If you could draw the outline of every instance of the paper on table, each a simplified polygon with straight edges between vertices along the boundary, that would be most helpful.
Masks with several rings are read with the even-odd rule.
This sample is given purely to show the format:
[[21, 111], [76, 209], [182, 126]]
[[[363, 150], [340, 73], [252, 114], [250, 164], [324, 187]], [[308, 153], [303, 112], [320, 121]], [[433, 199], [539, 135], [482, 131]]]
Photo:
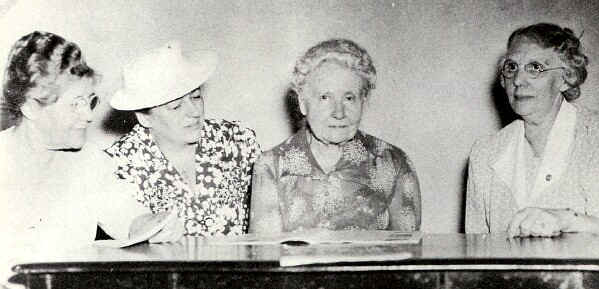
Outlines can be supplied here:
[[299, 246], [287, 246], [283, 247], [279, 261], [280, 266], [294, 266], [312, 264], [324, 264], [350, 262], [362, 262], [385, 261], [391, 261], [408, 259], [413, 256], [407, 247], [389, 244], [378, 245], [354, 244], [341, 244], [333, 245], [329, 244], [327, 245]]
[[[170, 222], [175, 218], [177, 218], [178, 212], [176, 209], [173, 209], [165, 218], [156, 220], [156, 219], [148, 220], [151, 223], [145, 224], [148, 228], [139, 232], [132, 236], [130, 234], [129, 239], [113, 240], [99, 240], [94, 242], [94, 246], [99, 246], [117, 248], [122, 248], [134, 245], [148, 240], [155, 235], [161, 230]], [[151, 222], [156, 222], [156, 224], [152, 224]]]
[[205, 244], [218, 245], [244, 244], [248, 245], [293, 243], [294, 242], [310, 244], [338, 244], [342, 243], [361, 244], [418, 244], [423, 236], [420, 232], [384, 231], [385, 230], [362, 231], [351, 231], [347, 230], [341, 231], [335, 231], [319, 229], [288, 233], [284, 233], [272, 235], [264, 234], [249, 234], [237, 236], [215, 237], [209, 237], [204, 239]]

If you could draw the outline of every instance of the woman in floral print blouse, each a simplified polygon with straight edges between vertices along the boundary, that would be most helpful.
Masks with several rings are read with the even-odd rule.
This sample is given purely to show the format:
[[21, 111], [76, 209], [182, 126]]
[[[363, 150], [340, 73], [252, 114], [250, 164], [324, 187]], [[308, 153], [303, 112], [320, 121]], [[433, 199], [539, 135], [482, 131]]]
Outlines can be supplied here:
[[203, 85], [216, 66], [216, 56], [210, 51], [200, 51], [195, 54], [195, 59], [183, 56], [178, 42], [168, 44], [137, 59], [124, 68], [124, 79], [125, 87], [116, 94], [111, 101], [112, 108], [121, 110], [134, 111], [139, 124], [105, 151], [117, 162], [116, 176], [137, 186], [136, 198], [155, 213], [175, 209], [179, 210], [179, 216], [184, 222], [187, 235], [201, 236], [238, 235], [247, 232], [249, 196], [248, 192], [253, 164], [260, 151], [253, 130], [241, 127], [237, 122], [204, 118]]
[[250, 232], [263, 233], [285, 232], [319, 228], [334, 230], [393, 230], [412, 231], [419, 230], [421, 215], [419, 183], [413, 166], [406, 154], [398, 148], [379, 139], [358, 130], [366, 100], [375, 84], [376, 73], [369, 54], [354, 42], [343, 39], [332, 39], [320, 43], [309, 49], [297, 63], [294, 72], [293, 88], [297, 95], [301, 111], [306, 120], [306, 125], [295, 134], [281, 144], [263, 154], [256, 164], [253, 177], [250, 225]]

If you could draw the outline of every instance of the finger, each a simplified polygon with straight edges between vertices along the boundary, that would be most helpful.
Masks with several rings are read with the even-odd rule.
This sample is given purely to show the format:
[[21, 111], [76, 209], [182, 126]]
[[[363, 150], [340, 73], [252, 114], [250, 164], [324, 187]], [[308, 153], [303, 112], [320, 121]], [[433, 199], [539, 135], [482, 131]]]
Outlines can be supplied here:
[[181, 238], [184, 234], [185, 230], [182, 222], [178, 221], [177, 221], [170, 225], [167, 231], [168, 234], [164, 236], [164, 241], [167, 242], [176, 242], [181, 239]]
[[154, 243], [158, 243], [177, 242], [183, 235], [183, 229], [180, 229], [180, 226], [176, 226], [175, 228], [164, 228], [164, 229], [160, 231], [151, 238], [150, 238], [149, 242]]
[[508, 227], [508, 236], [512, 238], [520, 235], [520, 223], [527, 217], [528, 213], [527, 209], [524, 209], [519, 211], [513, 216]]
[[540, 223], [536, 217], [532, 214], [529, 213], [525, 219], [520, 223], [520, 228], [521, 236], [523, 237], [527, 237], [532, 236], [534, 226]]
[[168, 238], [169, 232], [164, 230], [161, 230], [149, 239], [149, 242], [152, 243], [164, 243]]
[[530, 229], [530, 235], [536, 237], [544, 237], [548, 236], [552, 233], [551, 232], [548, 228], [545, 222], [540, 222], [542, 221], [537, 220], [532, 226]]
[[524, 224], [528, 227], [532, 236], [539, 237], [549, 237], [554, 235], [555, 231], [559, 231], [557, 220], [554, 215], [543, 209], [536, 209], [533, 213], [528, 219], [521, 223]]
[[161, 232], [163, 231], [161, 231], [159, 232], [153, 236], [148, 240], [151, 243], [162, 243], [163, 238]]

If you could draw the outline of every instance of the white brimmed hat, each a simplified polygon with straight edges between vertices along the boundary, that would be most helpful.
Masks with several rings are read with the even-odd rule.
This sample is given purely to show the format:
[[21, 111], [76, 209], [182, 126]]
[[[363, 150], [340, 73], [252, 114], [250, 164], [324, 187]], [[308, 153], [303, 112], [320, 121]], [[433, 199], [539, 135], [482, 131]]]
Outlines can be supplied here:
[[180, 42], [171, 42], [136, 59], [126, 65], [123, 69], [123, 87], [117, 91], [111, 100], [109, 105], [118, 110], [137, 110], [157, 106], [171, 101], [181, 97], [203, 84], [215, 70], [217, 62], [217, 57], [215, 52], [207, 50], [196, 51], [193, 55], [186, 57], [182, 54]]

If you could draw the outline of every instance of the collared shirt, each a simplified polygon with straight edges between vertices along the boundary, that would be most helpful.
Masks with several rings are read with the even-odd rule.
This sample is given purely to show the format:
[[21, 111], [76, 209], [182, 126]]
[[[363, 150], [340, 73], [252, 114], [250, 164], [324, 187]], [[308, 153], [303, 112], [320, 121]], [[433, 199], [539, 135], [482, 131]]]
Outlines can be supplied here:
[[136, 184], [138, 189], [135, 196], [139, 202], [150, 208], [154, 213], [169, 210], [175, 207], [179, 210], [179, 215], [184, 221], [186, 234], [195, 236], [238, 235], [247, 231], [249, 194], [248, 189], [250, 184], [252, 167], [260, 150], [255, 138], [255, 133], [250, 129], [240, 127], [237, 122], [230, 122], [223, 120], [205, 119], [195, 153], [196, 172], [195, 177], [198, 191], [191, 190], [177, 170], [161, 151], [152, 136], [149, 129], [137, 124], [131, 132], [113, 144], [106, 152], [119, 162], [115, 172], [119, 178]]
[[[315, 159], [308, 142], [309, 132], [304, 128], [280, 145], [265, 153], [260, 159], [255, 167], [253, 188], [252, 207], [252, 231], [267, 231], [271, 230], [292, 231], [316, 228], [323, 228], [333, 230], [372, 229], [388, 229], [390, 225], [390, 214], [396, 214], [400, 223], [393, 226], [398, 229], [408, 231], [418, 230], [420, 223], [420, 194], [416, 174], [410, 161], [403, 151], [381, 140], [359, 131], [353, 139], [343, 145], [341, 158], [330, 172], [324, 172]], [[390, 204], [395, 197], [402, 204], [397, 211], [389, 212]]]
[[527, 160], [524, 150], [522, 161], [517, 161], [521, 152], [518, 148], [524, 135], [522, 123], [516, 120], [495, 134], [477, 140], [472, 147], [469, 164], [465, 228], [467, 233], [485, 233], [504, 232], [515, 214], [522, 208], [528, 206], [559, 209], [568, 208], [581, 214], [599, 216], [599, 184], [596, 177], [599, 173], [599, 119], [599, 115], [595, 112], [563, 102], [548, 139], [543, 157], [538, 164], [537, 173], [527, 179], [526, 167], [530, 164], [523, 165]]
[[509, 142], [506, 151], [493, 166], [496, 172], [505, 179], [506, 183], [510, 183], [514, 189], [515, 199], [519, 209], [537, 206], [543, 192], [548, 190], [560, 181], [562, 175], [568, 164], [570, 158], [576, 123], [576, 108], [565, 100], [561, 106], [547, 139], [547, 143], [542, 157], [537, 164], [532, 163], [535, 161], [532, 150], [526, 140], [524, 130], [524, 123], [521, 119], [514, 122], [516, 132]]

